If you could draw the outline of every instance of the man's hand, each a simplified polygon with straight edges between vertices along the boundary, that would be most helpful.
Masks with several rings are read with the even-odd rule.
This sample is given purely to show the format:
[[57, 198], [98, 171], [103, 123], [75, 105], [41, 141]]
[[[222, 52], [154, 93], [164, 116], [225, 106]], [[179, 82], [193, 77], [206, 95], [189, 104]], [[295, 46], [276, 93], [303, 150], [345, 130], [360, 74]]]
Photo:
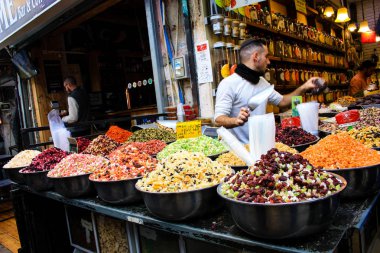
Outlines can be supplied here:
[[248, 120], [248, 116], [249, 118], [250, 113], [248, 108], [242, 107], [240, 110], [240, 111], [237, 117], [236, 118], [236, 124], [237, 126], [241, 126], [245, 124], [245, 122], [249, 121]]
[[318, 77], [312, 77], [301, 86], [302, 87], [302, 91], [305, 92], [312, 89], [317, 88], [317, 84], [315, 82], [316, 79], [318, 79]]
[[68, 114], [66, 110], [65, 110], [61, 110], [59, 114], [61, 117], [69, 115]]

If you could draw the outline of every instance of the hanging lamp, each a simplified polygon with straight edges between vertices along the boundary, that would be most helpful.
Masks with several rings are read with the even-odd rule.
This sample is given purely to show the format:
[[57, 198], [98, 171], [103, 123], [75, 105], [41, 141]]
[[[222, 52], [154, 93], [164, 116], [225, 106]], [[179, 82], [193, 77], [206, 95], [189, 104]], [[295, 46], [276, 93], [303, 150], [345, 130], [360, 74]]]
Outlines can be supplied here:
[[369, 32], [372, 30], [369, 28], [368, 21], [366, 21], [364, 17], [364, 13], [363, 0], [361, 0], [362, 10], [362, 18], [363, 18], [361, 22], [360, 23], [358, 33], [364, 33]]
[[354, 32], [357, 28], [357, 27], [355, 23], [350, 23], [352, 24], [349, 24], [347, 28], [350, 32]]
[[326, 7], [323, 13], [324, 15], [325, 16], [329, 18], [333, 15], [335, 14], [334, 10], [331, 6], [327, 6], [329, 7]]
[[351, 20], [349, 16], [348, 15], [348, 11], [346, 7], [342, 7], [338, 9], [337, 13], [337, 17], [335, 21], [337, 23], [343, 23], [347, 22]]

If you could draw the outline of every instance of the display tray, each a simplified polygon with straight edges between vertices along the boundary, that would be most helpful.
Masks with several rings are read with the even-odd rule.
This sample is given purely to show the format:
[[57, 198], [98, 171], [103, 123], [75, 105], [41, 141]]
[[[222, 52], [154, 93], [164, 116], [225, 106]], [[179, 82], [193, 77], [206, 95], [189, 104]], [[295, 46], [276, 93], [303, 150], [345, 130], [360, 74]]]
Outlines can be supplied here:
[[19, 185], [15, 185], [14, 187], [34, 194], [61, 202], [65, 204], [75, 206], [118, 219], [134, 222], [141, 225], [179, 235], [185, 235], [189, 238], [226, 245], [232, 245], [256, 252], [335, 252], [339, 244], [345, 237], [348, 231], [366, 218], [378, 201], [380, 193], [366, 198], [347, 201], [341, 201], [336, 214], [331, 224], [323, 232], [306, 237], [294, 239], [282, 240], [266, 240], [251, 236], [238, 229], [229, 213], [226, 209], [212, 215], [202, 218], [195, 219], [187, 222], [169, 222], [157, 219], [154, 215], [150, 214], [145, 205], [141, 203], [125, 206], [110, 206], [95, 197], [84, 198], [80, 199], [67, 199], [54, 192], [36, 192], [25, 186]]

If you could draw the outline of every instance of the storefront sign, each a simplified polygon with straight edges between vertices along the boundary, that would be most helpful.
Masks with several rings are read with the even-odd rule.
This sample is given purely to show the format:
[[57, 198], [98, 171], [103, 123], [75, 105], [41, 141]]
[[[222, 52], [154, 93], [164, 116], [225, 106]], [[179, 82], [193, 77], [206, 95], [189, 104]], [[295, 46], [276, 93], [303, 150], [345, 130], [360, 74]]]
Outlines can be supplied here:
[[305, 0], [294, 0], [295, 2], [295, 4], [296, 10], [302, 13], [307, 14], [306, 5], [306, 4]]
[[0, 0], [0, 43], [2, 42], [16, 32], [33, 20], [39, 16], [61, 0]]
[[210, 52], [208, 41], [206, 41], [195, 45], [196, 53], [197, 72], [198, 80], [198, 84], [213, 82], [213, 77], [211, 61]]
[[200, 136], [201, 136], [201, 121], [199, 120], [195, 120], [197, 121], [179, 122], [176, 125], [176, 129], [177, 139], [194, 138]]
[[266, 1], [264, 0], [232, 0], [234, 1], [229, 1], [231, 2], [230, 6], [226, 6], [227, 9], [230, 10], [231, 10], [242, 7], [254, 4], [256, 3]]

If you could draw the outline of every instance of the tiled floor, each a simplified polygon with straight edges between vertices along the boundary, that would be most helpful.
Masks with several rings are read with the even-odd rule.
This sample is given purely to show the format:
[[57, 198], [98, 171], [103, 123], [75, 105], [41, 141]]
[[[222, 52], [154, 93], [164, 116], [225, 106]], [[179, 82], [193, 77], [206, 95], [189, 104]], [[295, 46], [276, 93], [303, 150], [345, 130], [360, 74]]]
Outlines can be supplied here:
[[20, 243], [15, 219], [14, 216], [11, 202], [4, 202], [0, 204], [0, 253], [7, 253], [11, 252], [13, 253], [17, 253], [19, 248], [20, 248]]

